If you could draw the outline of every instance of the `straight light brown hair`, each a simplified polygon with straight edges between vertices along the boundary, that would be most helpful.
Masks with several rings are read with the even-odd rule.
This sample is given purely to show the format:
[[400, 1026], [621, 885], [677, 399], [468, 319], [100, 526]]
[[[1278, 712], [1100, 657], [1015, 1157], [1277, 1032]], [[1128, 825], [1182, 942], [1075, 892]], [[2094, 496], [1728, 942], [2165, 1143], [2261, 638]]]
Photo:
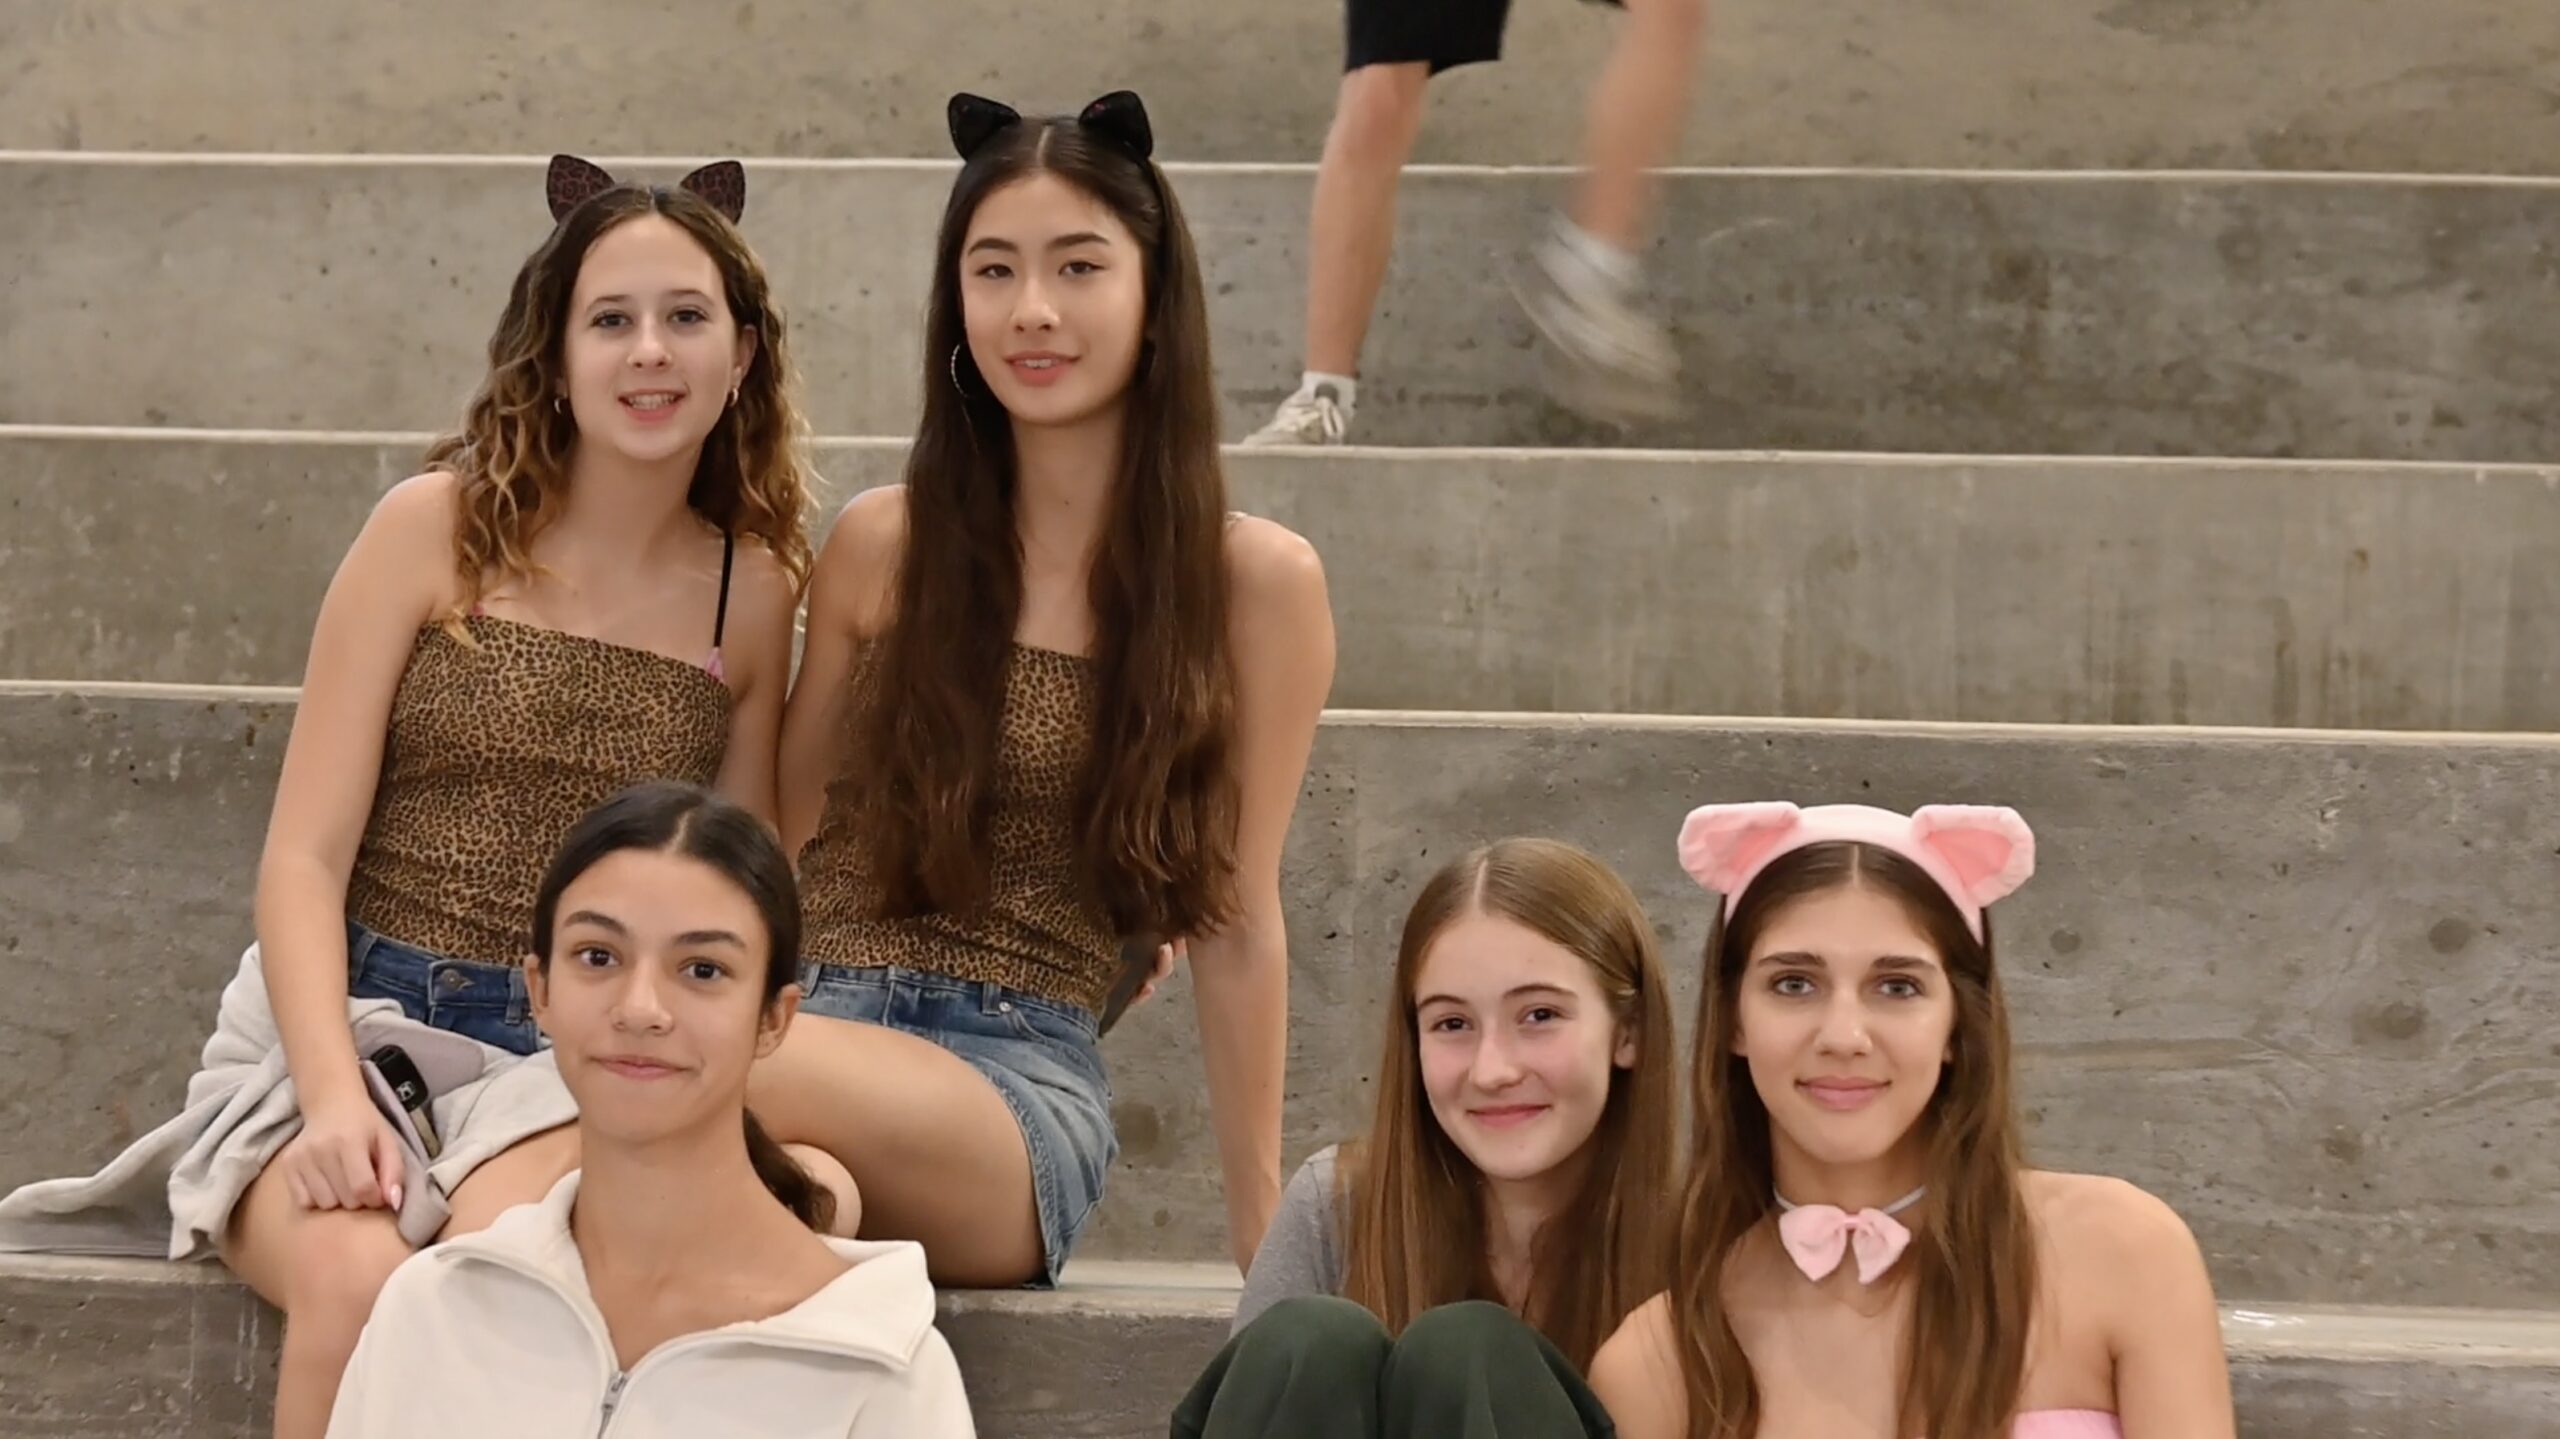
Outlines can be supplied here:
[[1776, 1214], [1770, 1118], [1742, 1058], [1733, 1052], [1742, 979], [1758, 939], [1777, 916], [1795, 904], [1854, 886], [1898, 901], [1942, 959], [1957, 1011], [1951, 1059], [1925, 1112], [1927, 1199], [1904, 1260], [1917, 1291], [1902, 1375], [1899, 1432], [1939, 1439], [2007, 1439], [2020, 1395], [2037, 1281], [2033, 1233], [2020, 1188], [2021, 1148], [2014, 1112], [2008, 1015], [1995, 971], [1989, 916], [1978, 942], [1947, 894], [1912, 861], [1879, 847], [1845, 841], [1810, 845], [1779, 858], [1756, 878], [1708, 941], [1694, 1064], [1692, 1167], [1682, 1207], [1669, 1301], [1688, 1406], [1690, 1439], [1755, 1439], [1763, 1401], [1723, 1297], [1728, 1267], [1747, 1235]]
[[1490, 1269], [1482, 1175], [1440, 1126], [1430, 1109], [1420, 1074], [1417, 985], [1431, 945], [1452, 923], [1475, 914], [1510, 920], [1575, 954], [1589, 965], [1620, 1031], [1638, 1044], [1634, 1067], [1613, 1070], [1610, 1093], [1587, 1147], [1589, 1163], [1581, 1189], [1535, 1238], [1524, 1316], [1579, 1368], [1628, 1314], [1658, 1289], [1668, 1254], [1667, 1206], [1675, 1193], [1674, 1033], [1666, 985], [1651, 928], [1633, 892], [1606, 864], [1578, 848], [1553, 840], [1515, 837], [1475, 850], [1442, 869], [1423, 887], [1403, 927], [1372, 1125], [1364, 1142], [1347, 1148], [1337, 1178], [1346, 1215], [1347, 1297], [1369, 1309], [1394, 1333], [1431, 1308], [1465, 1299], [1501, 1299]]

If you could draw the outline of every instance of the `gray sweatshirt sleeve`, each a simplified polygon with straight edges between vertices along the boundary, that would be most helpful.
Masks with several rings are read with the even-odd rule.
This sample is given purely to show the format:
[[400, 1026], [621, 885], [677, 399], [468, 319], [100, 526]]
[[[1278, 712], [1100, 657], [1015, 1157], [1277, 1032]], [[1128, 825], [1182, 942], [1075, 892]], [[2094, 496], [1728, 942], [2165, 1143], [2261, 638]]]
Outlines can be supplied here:
[[1293, 1297], [1339, 1294], [1345, 1281], [1336, 1202], [1336, 1148], [1328, 1147], [1311, 1156], [1293, 1176], [1248, 1272], [1230, 1333], [1239, 1332], [1276, 1303]]

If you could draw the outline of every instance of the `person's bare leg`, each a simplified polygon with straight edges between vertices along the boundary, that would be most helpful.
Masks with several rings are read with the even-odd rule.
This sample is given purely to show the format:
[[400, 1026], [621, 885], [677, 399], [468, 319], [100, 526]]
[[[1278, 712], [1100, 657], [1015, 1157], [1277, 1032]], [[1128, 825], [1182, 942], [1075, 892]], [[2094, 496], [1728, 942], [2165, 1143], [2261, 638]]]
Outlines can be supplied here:
[[252, 1183], [238, 1206], [221, 1248], [224, 1261], [246, 1284], [285, 1314], [274, 1410], [274, 1439], [323, 1439], [340, 1381], [375, 1300], [393, 1270], [412, 1254], [388, 1209], [311, 1211], [296, 1203], [281, 1171], [272, 1169]]
[[1610, 58], [1590, 92], [1586, 113], [1584, 148], [1585, 171], [1569, 213], [1572, 221], [1593, 238], [1631, 255], [1643, 247], [1653, 203], [1654, 172], [1668, 162], [1686, 121], [1706, 28], [1706, 0], [1622, 0], [1627, 12]]
[[1355, 408], [1359, 358], [1393, 250], [1398, 184], [1419, 132], [1429, 71], [1427, 63], [1365, 65], [1344, 75], [1313, 192], [1308, 249], [1309, 270], [1304, 339], [1305, 379], [1268, 425], [1247, 439], [1250, 444], [1341, 442]]
[[1427, 64], [1371, 65], [1344, 75], [1315, 186], [1311, 211], [1305, 364], [1309, 370], [1348, 375], [1357, 374], [1360, 354], [1393, 249], [1398, 182], [1413, 149], [1424, 111]]
[[992, 1083], [974, 1067], [930, 1041], [887, 1027], [805, 1014], [796, 1017], [781, 1046], [750, 1073], [750, 1106], [770, 1134], [786, 1145], [811, 1145], [840, 1161], [860, 1191], [865, 1237], [920, 1241], [934, 1283], [961, 1287], [1011, 1287], [1042, 1274], [1044, 1257], [1029, 1156], [1019, 1123]]
[[1585, 170], [1573, 203], [1535, 250], [1515, 289], [1529, 319], [1565, 363], [1549, 370], [1549, 386], [1559, 400], [1598, 419], [1623, 420], [1678, 413], [1678, 357], [1669, 332], [1642, 301], [1638, 258], [1652, 208], [1655, 169], [1669, 157], [1682, 127], [1703, 38], [1706, 0], [1623, 0], [1627, 11], [1612, 58], [1591, 90], [1586, 112]]
[[[253, 1182], [238, 1206], [221, 1248], [223, 1261], [252, 1289], [285, 1314], [275, 1409], [275, 1439], [322, 1439], [346, 1365], [385, 1281], [411, 1253], [389, 1209], [309, 1211], [295, 1202], [281, 1173], [272, 1170]], [[565, 1125], [520, 1142], [478, 1167], [455, 1191], [443, 1239], [482, 1228], [508, 1207], [539, 1199], [577, 1163], [576, 1128]]]

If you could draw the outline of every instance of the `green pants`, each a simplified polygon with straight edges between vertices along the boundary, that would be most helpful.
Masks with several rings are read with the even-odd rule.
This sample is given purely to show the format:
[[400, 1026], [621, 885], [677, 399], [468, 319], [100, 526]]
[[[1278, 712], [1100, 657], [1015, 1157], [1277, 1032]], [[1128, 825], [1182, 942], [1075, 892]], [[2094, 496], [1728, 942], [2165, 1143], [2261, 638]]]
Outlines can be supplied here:
[[1502, 1306], [1484, 1302], [1457, 1303], [1429, 1311], [1392, 1339], [1375, 1316], [1355, 1303], [1329, 1296], [1282, 1301], [1250, 1325], [1217, 1356], [1172, 1416], [1171, 1439], [1613, 1439], [1615, 1428], [1574, 1367], [1543, 1336]]

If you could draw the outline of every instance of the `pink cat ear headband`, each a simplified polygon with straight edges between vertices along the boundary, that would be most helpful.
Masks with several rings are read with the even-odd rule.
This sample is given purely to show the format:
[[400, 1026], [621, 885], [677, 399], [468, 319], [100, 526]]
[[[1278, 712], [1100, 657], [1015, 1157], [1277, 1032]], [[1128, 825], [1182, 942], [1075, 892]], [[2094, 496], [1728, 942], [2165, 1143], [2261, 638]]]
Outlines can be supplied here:
[[[546, 179], [547, 200], [555, 222], [562, 221], [587, 200], [620, 183], [602, 167], [578, 157], [562, 154], [552, 157]], [[678, 181], [678, 187], [699, 196], [734, 225], [741, 221], [745, 204], [745, 178], [742, 165], [737, 160], [724, 160], [701, 166]]]
[[1780, 801], [1709, 805], [1694, 810], [1685, 821], [1677, 845], [1682, 866], [1701, 885], [1722, 894], [1724, 918], [1730, 919], [1741, 896], [1760, 873], [1782, 855], [1818, 842], [1849, 841], [1871, 844], [1909, 859], [1930, 876], [1954, 902], [1977, 940], [1984, 936], [1983, 909], [2021, 887], [2034, 869], [2034, 836], [2020, 814], [2006, 807], [1927, 805], [1908, 815], [1864, 805], [1827, 805], [1806, 809]]

